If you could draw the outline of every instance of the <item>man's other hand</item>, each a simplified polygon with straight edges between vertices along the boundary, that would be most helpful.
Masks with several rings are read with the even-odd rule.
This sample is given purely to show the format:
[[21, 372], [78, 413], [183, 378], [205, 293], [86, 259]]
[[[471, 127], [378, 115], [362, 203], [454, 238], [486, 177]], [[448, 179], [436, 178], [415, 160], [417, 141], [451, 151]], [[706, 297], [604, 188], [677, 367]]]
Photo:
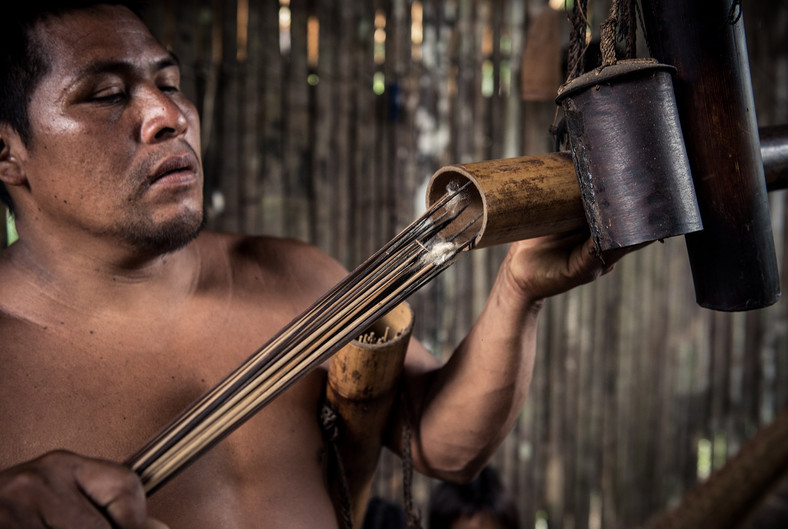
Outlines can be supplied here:
[[505, 269], [514, 285], [518, 287], [526, 297], [535, 302], [548, 298], [589, 282], [610, 271], [618, 260], [634, 248], [620, 249], [599, 255], [586, 229], [567, 233], [546, 236], [517, 242], [512, 244], [504, 264]]
[[9, 529], [166, 529], [165, 524], [148, 518], [145, 494], [138, 478], [131, 470], [119, 464], [80, 456], [66, 451], [54, 451], [35, 459], [0, 472], [0, 528]]

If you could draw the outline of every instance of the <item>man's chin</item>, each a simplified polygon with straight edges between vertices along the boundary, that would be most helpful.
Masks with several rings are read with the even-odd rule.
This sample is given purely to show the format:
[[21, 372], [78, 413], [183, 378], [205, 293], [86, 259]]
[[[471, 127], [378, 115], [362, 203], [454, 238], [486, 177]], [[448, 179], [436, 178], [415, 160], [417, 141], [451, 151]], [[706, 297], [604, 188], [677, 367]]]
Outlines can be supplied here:
[[125, 238], [128, 243], [142, 253], [150, 255], [160, 255], [174, 252], [184, 247], [196, 238], [206, 225], [206, 217], [203, 212], [198, 215], [194, 214], [177, 218], [167, 223], [154, 226], [148, 225], [138, 225], [126, 232]]

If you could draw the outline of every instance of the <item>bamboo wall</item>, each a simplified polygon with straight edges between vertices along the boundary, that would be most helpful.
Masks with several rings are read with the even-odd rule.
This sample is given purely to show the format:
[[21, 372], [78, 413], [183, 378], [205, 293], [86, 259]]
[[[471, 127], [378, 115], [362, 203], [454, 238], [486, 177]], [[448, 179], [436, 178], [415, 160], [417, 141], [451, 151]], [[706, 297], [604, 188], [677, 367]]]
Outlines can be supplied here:
[[[529, 38], [547, 42], [534, 56], [549, 62], [554, 48], [565, 43], [570, 26], [559, 16], [559, 41], [530, 24], [543, 12], [543, 0], [368, 0], [363, 2], [303, 0], [155, 2], [146, 16], [155, 33], [178, 53], [184, 68], [186, 90], [202, 111], [207, 200], [211, 228], [296, 237], [315, 243], [352, 269], [422, 212], [426, 179], [442, 165], [551, 151], [550, 127], [555, 109], [553, 102], [521, 99], [523, 79], [521, 65]], [[785, 301], [758, 312], [727, 314], [700, 309], [695, 303], [683, 240], [675, 238], [628, 256], [609, 277], [551, 300], [541, 320], [539, 352], [530, 398], [515, 428], [494, 461], [517, 500], [524, 527], [577, 528], [634, 527], [676, 501], [698, 480], [720, 465], [760, 426], [788, 404], [788, 316]], [[474, 251], [411, 299], [417, 315], [415, 334], [439, 356], [446, 359], [480, 309], [504, 249]], [[758, 119], [762, 125], [788, 123], [788, 36], [788, 8], [784, 2], [744, 2]], [[401, 474], [397, 461], [387, 454], [381, 463], [375, 493], [401, 500]], [[785, 194], [770, 195], [779, 262], [785, 258]], [[417, 478], [415, 497], [423, 513], [432, 481]], [[606, 6], [596, 7], [591, 22], [595, 36]]]

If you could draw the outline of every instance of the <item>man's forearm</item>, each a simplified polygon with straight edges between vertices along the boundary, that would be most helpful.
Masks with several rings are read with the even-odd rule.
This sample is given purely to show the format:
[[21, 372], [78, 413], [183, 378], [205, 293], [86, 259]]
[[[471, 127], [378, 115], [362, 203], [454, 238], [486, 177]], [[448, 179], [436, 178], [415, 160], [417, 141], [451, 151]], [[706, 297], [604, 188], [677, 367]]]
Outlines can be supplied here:
[[484, 309], [477, 322], [446, 364], [430, 376], [429, 384], [425, 387], [420, 409], [415, 410], [419, 419], [413, 446], [414, 462], [423, 471], [444, 479], [461, 480], [472, 479], [510, 431], [526, 398], [534, 367], [537, 319], [542, 302], [530, 300], [502, 270], [496, 281]]

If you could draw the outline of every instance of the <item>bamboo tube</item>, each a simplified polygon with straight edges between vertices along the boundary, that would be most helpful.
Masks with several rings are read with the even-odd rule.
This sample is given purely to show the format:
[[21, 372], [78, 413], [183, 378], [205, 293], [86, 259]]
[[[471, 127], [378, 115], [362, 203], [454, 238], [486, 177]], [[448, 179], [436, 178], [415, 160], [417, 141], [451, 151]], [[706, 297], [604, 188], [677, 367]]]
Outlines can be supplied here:
[[363, 520], [377, 464], [382, 447], [382, 437], [390, 411], [396, 395], [396, 388], [402, 369], [413, 326], [413, 312], [407, 303], [402, 303], [373, 325], [360, 339], [373, 333], [382, 340], [371, 343], [357, 339], [347, 345], [331, 358], [326, 391], [328, 400], [340, 418], [340, 433], [336, 442], [347, 482], [354, 526]]
[[474, 247], [482, 248], [569, 230], [587, 225], [574, 165], [569, 151], [532, 156], [450, 165], [439, 169], [433, 176], [428, 185], [426, 202], [429, 207], [445, 194], [447, 188], [457, 187], [470, 181], [474, 185], [467, 188], [469, 206], [460, 218], [470, 220], [481, 213], [481, 227], [474, 242]]

